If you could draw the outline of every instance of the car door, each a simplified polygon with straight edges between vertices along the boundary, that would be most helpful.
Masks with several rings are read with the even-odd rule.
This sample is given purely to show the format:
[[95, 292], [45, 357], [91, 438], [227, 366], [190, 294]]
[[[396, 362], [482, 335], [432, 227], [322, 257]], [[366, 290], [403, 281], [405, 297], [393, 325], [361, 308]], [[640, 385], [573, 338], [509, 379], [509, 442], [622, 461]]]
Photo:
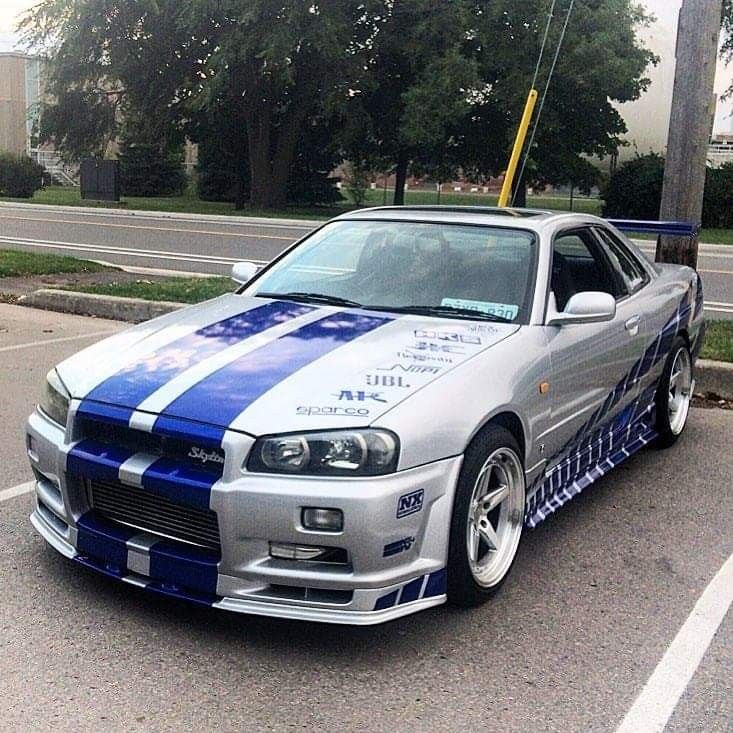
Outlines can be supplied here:
[[632, 372], [643, 351], [644, 315], [611, 260], [603, 245], [589, 225], [558, 232], [553, 240], [548, 319], [554, 311], [561, 312], [571, 297], [577, 293], [587, 291], [599, 291], [612, 294], [616, 301], [616, 316], [608, 322], [544, 327], [551, 361], [551, 417], [549, 429], [540, 437], [541, 447], [548, 459], [548, 470], [596, 428], [610, 421], [635, 400], [639, 390]]

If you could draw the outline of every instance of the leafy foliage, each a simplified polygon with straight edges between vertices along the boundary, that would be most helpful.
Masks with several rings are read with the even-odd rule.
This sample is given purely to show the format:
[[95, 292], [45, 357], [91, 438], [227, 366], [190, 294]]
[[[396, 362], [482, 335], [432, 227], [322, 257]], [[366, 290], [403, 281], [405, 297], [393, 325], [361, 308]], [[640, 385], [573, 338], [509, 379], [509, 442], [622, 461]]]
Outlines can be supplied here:
[[657, 154], [652, 153], [637, 157], [621, 165], [611, 177], [601, 196], [606, 200], [602, 215], [609, 217], [649, 220], [656, 220], [659, 216], [664, 175], [664, 158]]
[[726, 229], [733, 228], [733, 163], [727, 163], [717, 169], [707, 169], [706, 182], [703, 206], [703, 227], [718, 228]]
[[0, 153], [0, 195], [17, 198], [32, 198], [34, 193], [43, 186], [44, 172], [43, 167], [24, 155], [15, 155], [8, 153]]

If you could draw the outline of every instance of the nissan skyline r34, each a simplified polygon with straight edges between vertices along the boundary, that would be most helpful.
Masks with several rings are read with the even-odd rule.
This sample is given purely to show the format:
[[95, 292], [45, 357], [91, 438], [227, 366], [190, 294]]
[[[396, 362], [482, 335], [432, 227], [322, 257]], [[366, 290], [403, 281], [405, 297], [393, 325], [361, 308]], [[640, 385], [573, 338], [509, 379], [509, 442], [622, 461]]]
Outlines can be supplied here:
[[27, 449], [37, 485], [32, 525], [61, 554], [87, 568], [148, 591], [232, 611], [325, 622], [372, 625], [445, 602], [475, 606], [492, 596], [509, 575], [522, 535], [646, 444], [670, 447], [684, 431], [693, 388], [693, 367], [703, 339], [703, 293], [697, 274], [687, 267], [651, 264], [629, 240], [606, 221], [589, 216], [520, 210], [402, 207], [349, 212], [317, 229], [258, 272], [249, 262], [234, 267], [238, 291], [125, 330], [65, 360], [48, 374], [44, 395], [27, 423]]

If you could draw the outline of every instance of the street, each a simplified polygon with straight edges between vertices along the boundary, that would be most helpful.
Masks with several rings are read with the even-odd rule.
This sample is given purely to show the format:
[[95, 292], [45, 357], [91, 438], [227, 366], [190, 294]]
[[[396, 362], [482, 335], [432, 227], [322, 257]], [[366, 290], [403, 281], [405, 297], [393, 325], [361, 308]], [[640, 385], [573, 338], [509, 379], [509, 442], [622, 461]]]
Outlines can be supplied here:
[[[199, 273], [228, 275], [234, 262], [245, 259], [264, 265], [295, 241], [317, 226], [319, 222], [213, 217], [199, 217], [195, 215], [158, 215], [146, 212], [74, 211], [68, 208], [2, 204], [0, 208], [0, 248], [13, 248], [39, 252], [51, 252], [98, 260], [124, 266]], [[706, 311], [710, 318], [733, 318], [733, 248], [726, 245], [701, 245], [699, 270], [705, 283]], [[647, 257], [654, 258], [654, 243], [640, 242]]]
[[[272, 620], [204, 610], [149, 595], [87, 572], [56, 554], [33, 531], [28, 520], [32, 499], [27, 487], [9, 492], [31, 480], [22, 427], [38, 396], [48, 368], [124, 325], [0, 304], [0, 382], [5, 388], [0, 408], [0, 462], [4, 469], [0, 489], [0, 729], [6, 731], [288, 730], [453, 731], [615, 731], [668, 652], [678, 672], [691, 654], [680, 657], [673, 640], [733, 551], [732, 411], [695, 409], [681, 443], [667, 451], [643, 450], [534, 530], [526, 530], [513, 573], [493, 603], [468, 611], [442, 606], [380, 627], [350, 628]], [[55, 240], [48, 252], [75, 244], [84, 256], [127, 265], [225, 273], [231, 259], [267, 260], [309, 229], [309, 224], [216, 223], [103, 214], [89, 216], [2, 206], [0, 213], [3, 244], [35, 248]], [[733, 731], [733, 618], [727, 614], [688, 684], [680, 688], [667, 731]], [[704, 268], [731, 272], [705, 275], [710, 300], [733, 303], [732, 254], [705, 249]], [[690, 651], [704, 643], [692, 633]]]

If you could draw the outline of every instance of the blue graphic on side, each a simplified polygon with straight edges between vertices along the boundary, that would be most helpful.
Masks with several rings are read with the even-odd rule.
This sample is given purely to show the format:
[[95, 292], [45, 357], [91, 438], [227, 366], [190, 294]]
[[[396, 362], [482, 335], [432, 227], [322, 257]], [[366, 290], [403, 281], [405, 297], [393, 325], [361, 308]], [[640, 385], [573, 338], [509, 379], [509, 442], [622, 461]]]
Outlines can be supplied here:
[[688, 326], [693, 313], [691, 289], [682, 300], [674, 314], [630, 371], [615, 387], [591, 417], [561, 451], [550, 459], [549, 463], [554, 464], [550, 472], [539, 477], [533, 486], [529, 488], [524, 524], [533, 528], [614, 467], [649, 443], [656, 437], [655, 424], [655, 404], [656, 384], [644, 390], [630, 406], [612, 420], [606, 420], [625, 395], [636, 388], [639, 381], [651, 371], [660, 361], [665, 360], [677, 335]]

